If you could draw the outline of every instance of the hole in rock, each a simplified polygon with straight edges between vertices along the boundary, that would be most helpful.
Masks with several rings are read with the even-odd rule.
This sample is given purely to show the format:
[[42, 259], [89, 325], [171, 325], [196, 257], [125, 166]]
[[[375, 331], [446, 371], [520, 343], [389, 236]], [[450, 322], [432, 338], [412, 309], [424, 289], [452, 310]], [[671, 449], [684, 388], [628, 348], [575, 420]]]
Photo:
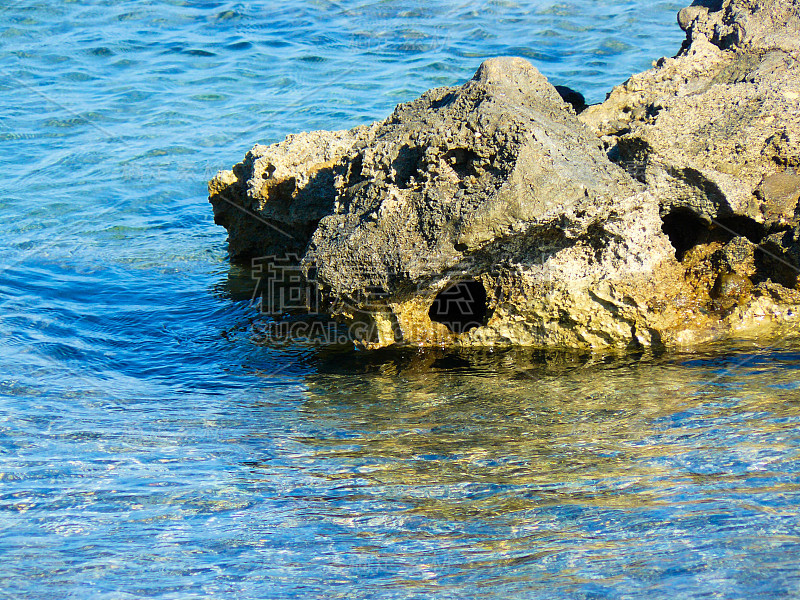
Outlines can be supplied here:
[[367, 179], [363, 175], [363, 154], [357, 154], [350, 163], [348, 174], [348, 186], [353, 186]]
[[460, 334], [482, 325], [487, 315], [487, 297], [485, 289], [481, 283], [472, 279], [453, 282], [437, 295], [429, 310], [429, 317], [432, 321], [444, 324], [453, 333]]
[[419, 163], [423, 155], [423, 150], [406, 144], [399, 149], [397, 156], [392, 163], [392, 167], [395, 172], [395, 182], [398, 187], [402, 189], [408, 188], [412, 179], [419, 175]]
[[469, 176], [478, 175], [473, 163], [479, 160], [479, 156], [474, 151], [463, 148], [454, 148], [445, 153], [444, 158], [453, 169], [459, 178], [463, 179]]
[[752, 243], [757, 244], [762, 240], [765, 234], [765, 230], [764, 226], [753, 219], [745, 216], [734, 215], [727, 217], [720, 217], [717, 221], [718, 226], [725, 232], [726, 236], [731, 239], [738, 236], [746, 237]]
[[678, 208], [663, 217], [662, 231], [667, 235], [676, 252], [676, 260], [681, 261], [687, 251], [702, 241], [707, 234], [709, 226], [704, 220], [688, 209]]
[[297, 188], [297, 183], [296, 178], [291, 177], [285, 180], [279, 181], [270, 187], [269, 195], [270, 199], [291, 199]]

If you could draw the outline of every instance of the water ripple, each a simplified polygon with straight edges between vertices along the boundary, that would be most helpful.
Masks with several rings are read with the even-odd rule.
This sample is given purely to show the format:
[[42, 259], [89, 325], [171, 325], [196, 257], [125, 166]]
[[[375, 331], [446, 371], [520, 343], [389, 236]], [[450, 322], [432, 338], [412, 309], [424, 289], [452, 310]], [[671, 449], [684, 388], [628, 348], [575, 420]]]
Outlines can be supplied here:
[[254, 141], [272, 142], [293, 131], [350, 127], [382, 117], [431, 86], [457, 84], [470, 77], [482, 59], [503, 54], [526, 56], [556, 84], [570, 85], [598, 102], [610, 88], [680, 45], [674, 2], [352, 1], [303, 0], [269, 4], [220, 1], [94, 0], [80, 3], [12, 2], [0, 10], [0, 147], [0, 219], [4, 233], [0, 261], [0, 596], [18, 598], [490, 598], [795, 597], [799, 592], [798, 448], [800, 351], [789, 341], [773, 348], [721, 347], [686, 355], [603, 355], [533, 352], [357, 352], [303, 345], [263, 345], [257, 331], [261, 318], [250, 303], [254, 282], [247, 269], [227, 264], [223, 230], [213, 224], [204, 182], [239, 159]]

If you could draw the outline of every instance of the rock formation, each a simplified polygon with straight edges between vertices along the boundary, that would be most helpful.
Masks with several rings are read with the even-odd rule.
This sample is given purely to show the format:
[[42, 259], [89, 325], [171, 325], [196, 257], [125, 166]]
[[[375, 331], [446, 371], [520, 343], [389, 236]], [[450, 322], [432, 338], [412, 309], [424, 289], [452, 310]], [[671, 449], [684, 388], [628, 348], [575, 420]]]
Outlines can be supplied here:
[[266, 255], [295, 255], [307, 279], [319, 286], [326, 312], [339, 319], [369, 326], [357, 328], [356, 342], [365, 348], [399, 344], [422, 345], [581, 347], [681, 346], [730, 336], [766, 334], [777, 327], [792, 327], [799, 312], [800, 222], [796, 208], [800, 194], [800, 69], [800, 1], [699, 1], [678, 14], [688, 38], [678, 55], [614, 88], [604, 103], [584, 109], [580, 95], [566, 88], [555, 89], [532, 65], [519, 58], [489, 59], [464, 86], [432, 89], [413, 102], [399, 105], [387, 120], [347, 131], [303, 133], [271, 146], [256, 145], [233, 170], [220, 172], [208, 185], [216, 222], [228, 228], [230, 254], [235, 261]]

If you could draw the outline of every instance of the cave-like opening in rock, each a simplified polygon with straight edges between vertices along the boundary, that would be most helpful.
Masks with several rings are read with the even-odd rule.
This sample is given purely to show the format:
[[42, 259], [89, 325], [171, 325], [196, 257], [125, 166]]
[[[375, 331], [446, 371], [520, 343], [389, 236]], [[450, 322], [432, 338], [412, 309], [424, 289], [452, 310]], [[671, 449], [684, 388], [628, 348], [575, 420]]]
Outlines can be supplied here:
[[453, 333], [460, 334], [468, 331], [483, 324], [487, 314], [487, 295], [484, 287], [480, 282], [473, 279], [466, 279], [453, 282], [449, 285], [436, 296], [428, 312], [429, 317], [432, 321], [444, 324]]
[[764, 225], [749, 217], [737, 215], [733, 215], [728, 217], [720, 217], [715, 222], [719, 228], [723, 229], [728, 237], [732, 239], [739, 236], [745, 237], [754, 244], [760, 243], [765, 234], [765, 229]]
[[423, 149], [404, 144], [399, 150], [396, 157], [391, 164], [395, 172], [395, 182], [399, 188], [404, 189], [409, 187], [412, 180], [419, 177], [419, 164], [423, 155]]
[[687, 251], [698, 244], [703, 242], [709, 230], [709, 224], [691, 210], [684, 208], [676, 208], [662, 218], [662, 230], [668, 237], [676, 252], [676, 260], [681, 261]]

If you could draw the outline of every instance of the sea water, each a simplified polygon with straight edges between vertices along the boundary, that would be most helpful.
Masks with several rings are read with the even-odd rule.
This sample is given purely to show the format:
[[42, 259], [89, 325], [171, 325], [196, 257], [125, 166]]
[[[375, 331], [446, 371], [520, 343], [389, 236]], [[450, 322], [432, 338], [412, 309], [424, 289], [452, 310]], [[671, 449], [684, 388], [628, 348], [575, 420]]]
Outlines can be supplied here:
[[597, 103], [615, 85], [681, 46], [674, 2], [293, 0], [287, 2], [6, 0], [0, 8], [0, 592], [2, 598], [265, 598], [783, 598], [800, 596], [799, 348], [796, 342], [727, 345], [684, 354], [601, 355], [533, 352], [356, 352], [311, 344], [266, 342], [257, 333], [261, 317], [250, 301], [251, 274], [227, 260], [224, 230], [214, 225], [204, 184], [219, 169], [231, 167], [255, 143], [271, 143], [299, 130], [347, 128], [382, 118], [429, 87], [460, 84], [488, 57], [513, 54], [530, 60], [555, 84], [572, 86]]

